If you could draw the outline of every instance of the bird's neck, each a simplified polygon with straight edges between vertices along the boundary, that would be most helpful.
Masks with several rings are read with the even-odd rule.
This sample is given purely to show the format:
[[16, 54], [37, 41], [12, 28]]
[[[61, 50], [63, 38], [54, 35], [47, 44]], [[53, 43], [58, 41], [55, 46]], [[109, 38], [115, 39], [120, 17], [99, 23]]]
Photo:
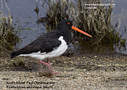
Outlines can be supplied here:
[[67, 31], [62, 31], [60, 32], [60, 36], [63, 36], [64, 40], [68, 43], [67, 44], [70, 42], [71, 36], [71, 31], [69, 30], [65, 30]]

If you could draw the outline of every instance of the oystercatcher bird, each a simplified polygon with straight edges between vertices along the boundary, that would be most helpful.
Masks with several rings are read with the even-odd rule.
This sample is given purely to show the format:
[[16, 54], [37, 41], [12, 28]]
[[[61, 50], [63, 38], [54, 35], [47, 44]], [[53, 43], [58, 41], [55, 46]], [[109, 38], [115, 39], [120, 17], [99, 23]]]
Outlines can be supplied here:
[[[57, 26], [56, 30], [54, 30], [50, 32], [43, 35], [42, 35], [32, 42], [21, 49], [13, 52], [11, 54], [11, 58], [13, 58], [17, 56], [29, 56], [34, 58], [39, 59], [39, 62], [47, 66], [48, 66], [49, 70], [54, 74], [53, 69], [48, 59], [53, 57], [57, 57], [61, 55], [67, 50], [69, 42], [70, 42], [71, 36], [71, 30], [75, 30], [90, 37], [92, 37], [92, 36], [88, 34], [85, 32], [84, 32], [77, 28], [72, 25], [72, 21], [68, 20], [64, 20], [60, 22], [59, 22]], [[47, 59], [47, 62], [42, 61], [43, 59]]]

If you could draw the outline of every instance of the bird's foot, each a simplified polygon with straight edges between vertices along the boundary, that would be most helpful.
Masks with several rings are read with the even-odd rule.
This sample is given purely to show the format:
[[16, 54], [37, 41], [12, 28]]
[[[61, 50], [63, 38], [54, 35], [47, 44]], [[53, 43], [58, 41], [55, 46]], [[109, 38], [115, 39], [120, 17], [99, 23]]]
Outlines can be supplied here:
[[59, 75], [61, 73], [57, 72], [53, 72], [54, 75]]
[[53, 74], [57, 75], [61, 73], [55, 72], [54, 72], [53, 68], [50, 63], [48, 59], [47, 58], [47, 63], [40, 60], [38, 60], [40, 63], [45, 65], [48, 66], [49, 69], [52, 73]]

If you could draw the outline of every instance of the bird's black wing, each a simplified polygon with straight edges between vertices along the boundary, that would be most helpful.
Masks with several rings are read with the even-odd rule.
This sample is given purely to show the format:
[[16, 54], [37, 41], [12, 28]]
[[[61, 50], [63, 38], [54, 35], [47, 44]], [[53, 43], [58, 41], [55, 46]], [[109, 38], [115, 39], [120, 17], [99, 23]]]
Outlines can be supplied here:
[[62, 42], [57, 39], [53, 39], [45, 41], [45, 43], [41, 45], [41, 50], [40, 48], [41, 52], [46, 52], [47, 53], [58, 47], [61, 43]]
[[42, 52], [46, 52], [46, 53], [51, 51], [59, 46], [61, 43], [58, 39], [59, 38], [54, 39], [56, 38], [50, 39], [52, 38], [43, 38], [41, 35], [41, 38], [39, 38], [34, 41], [23, 48], [17, 51], [11, 53], [11, 58], [12, 58], [21, 54], [29, 54], [29, 53], [41, 51]]

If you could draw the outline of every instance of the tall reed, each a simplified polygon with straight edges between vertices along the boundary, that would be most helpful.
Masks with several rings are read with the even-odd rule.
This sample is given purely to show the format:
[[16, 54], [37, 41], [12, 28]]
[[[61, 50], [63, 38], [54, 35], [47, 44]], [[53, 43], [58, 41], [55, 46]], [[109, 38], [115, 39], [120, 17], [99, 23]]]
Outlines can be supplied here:
[[[11, 49], [12, 51], [15, 44], [16, 46], [16, 42], [17, 43], [19, 39], [17, 35], [16, 37], [16, 32], [13, 27], [13, 20], [11, 14], [10, 16], [10, 11], [8, 7], [6, 2], [4, 1], [6, 0], [1, 0], [1, 6], [0, 21], [0, 56], [5, 55], [5, 52], [7, 54]], [[8, 10], [8, 15], [4, 15], [4, 11], [2, 10], [4, 2]]]

